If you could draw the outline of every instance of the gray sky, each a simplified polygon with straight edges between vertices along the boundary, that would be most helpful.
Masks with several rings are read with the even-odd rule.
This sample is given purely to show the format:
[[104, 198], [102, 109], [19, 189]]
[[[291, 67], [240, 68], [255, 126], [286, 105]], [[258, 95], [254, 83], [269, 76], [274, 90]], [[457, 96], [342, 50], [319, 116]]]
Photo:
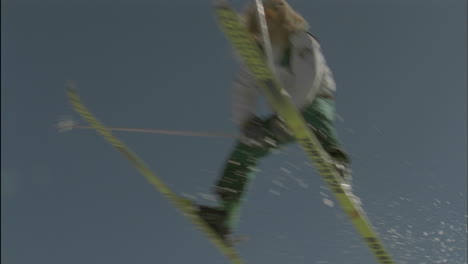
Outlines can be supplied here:
[[[110, 263], [116, 264], [139, 263], [229, 263], [198, 231], [137, 173], [125, 159], [92, 131], [75, 131], [59, 134], [53, 126], [61, 115], [71, 115], [79, 121], [66, 100], [63, 82], [68, 79], [75, 79], [86, 104], [106, 125], [233, 133], [237, 131], [230, 119], [230, 84], [236, 69], [231, 48], [216, 25], [210, 1], [131, 1], [45, 0], [39, 1], [2, 1], [1, 176], [2, 181], [1, 236], [2, 262], [10, 264], [39, 263], [55, 264]], [[291, 0], [291, 4], [301, 12], [311, 24], [311, 31], [317, 35], [338, 83], [337, 106], [341, 120], [337, 122], [340, 136], [353, 159], [355, 189], [374, 224], [399, 263], [466, 263], [466, 129], [467, 125], [466, 104], [466, 1], [449, 0], [437, 1]], [[238, 247], [247, 263], [350, 264], [375, 263], [372, 256], [336, 203], [332, 205], [327, 200], [335, 201], [296, 144], [264, 160], [247, 197], [238, 233], [250, 235], [250, 240]], [[210, 190], [233, 143], [229, 140], [120, 133], [120, 137], [178, 192], [195, 196], [201, 203]], [[247, 1], [235, 1], [235, 6], [240, 9]]]

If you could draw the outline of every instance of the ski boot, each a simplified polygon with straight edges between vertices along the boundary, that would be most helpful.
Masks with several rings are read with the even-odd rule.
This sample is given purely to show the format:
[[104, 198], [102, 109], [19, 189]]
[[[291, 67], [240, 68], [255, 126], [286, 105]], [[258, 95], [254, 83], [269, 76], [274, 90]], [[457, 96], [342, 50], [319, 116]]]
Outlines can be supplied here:
[[343, 181], [342, 185], [343, 184], [351, 186], [352, 182], [351, 183], [352, 179], [351, 172], [352, 172], [348, 165], [344, 162], [340, 161], [334, 161], [333, 164], [335, 168], [341, 177]]
[[207, 225], [229, 246], [233, 246], [231, 239], [230, 241], [231, 230], [227, 227], [226, 223], [227, 217], [227, 211], [214, 207], [198, 205], [198, 214], [200, 218], [204, 220]]
[[350, 162], [350, 160], [347, 154], [340, 148], [336, 147], [332, 147], [327, 150], [327, 151], [330, 156], [332, 159], [332, 164], [335, 168], [342, 179], [342, 184], [347, 185], [351, 188], [351, 170], [349, 166]]
[[352, 172], [347, 163], [336, 161], [333, 164], [339, 174], [342, 178], [343, 180], [341, 184], [341, 187], [354, 202], [358, 207], [362, 207], [362, 202], [358, 196], [357, 196], [353, 193], [352, 184], [352, 179], [351, 172]]

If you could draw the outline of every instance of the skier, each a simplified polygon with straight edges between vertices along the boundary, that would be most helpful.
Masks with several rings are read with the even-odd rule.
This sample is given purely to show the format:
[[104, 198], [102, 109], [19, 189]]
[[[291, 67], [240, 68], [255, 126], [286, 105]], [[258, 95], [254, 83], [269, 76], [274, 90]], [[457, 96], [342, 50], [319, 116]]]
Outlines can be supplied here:
[[[349, 165], [351, 160], [341, 147], [334, 127], [335, 109], [334, 99], [335, 85], [332, 74], [321, 52], [318, 41], [308, 31], [308, 25], [304, 18], [299, 14], [284, 0], [264, 0], [264, 7], [272, 49], [275, 73], [282, 85], [286, 89], [295, 105], [300, 111], [326, 152], [332, 157], [334, 165], [344, 181], [349, 183], [350, 175]], [[226, 243], [230, 243], [229, 236], [236, 224], [239, 214], [240, 207], [246, 192], [246, 188], [253, 179], [256, 167], [260, 160], [277, 148], [294, 141], [293, 136], [281, 118], [275, 114], [262, 118], [256, 115], [256, 104], [259, 93], [255, 78], [241, 62], [239, 71], [233, 85], [233, 113], [234, 119], [241, 132], [241, 139], [236, 142], [234, 149], [227, 160], [223, 173], [215, 186], [215, 191], [220, 199], [220, 206], [213, 207], [198, 205], [198, 214]], [[258, 46], [262, 49], [261, 31], [259, 27], [256, 6], [252, 3], [247, 8], [242, 18], [248, 31], [257, 42]]]

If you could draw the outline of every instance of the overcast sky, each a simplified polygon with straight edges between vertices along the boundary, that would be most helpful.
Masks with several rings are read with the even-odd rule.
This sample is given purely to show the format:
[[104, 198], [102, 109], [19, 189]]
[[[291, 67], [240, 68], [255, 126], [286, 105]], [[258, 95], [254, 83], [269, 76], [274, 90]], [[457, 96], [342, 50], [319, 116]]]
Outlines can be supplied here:
[[[64, 81], [75, 79], [84, 102], [106, 125], [116, 126], [238, 133], [230, 117], [230, 87], [236, 67], [231, 48], [216, 24], [210, 1], [106, 0], [2, 0], [1, 115], [1, 235], [2, 263], [13, 264], [80, 264], [84, 263], [143, 264], [228, 263], [226, 259], [118, 153], [93, 131], [77, 130], [59, 134], [53, 126], [61, 116], [70, 116], [82, 123], [66, 101]], [[445, 263], [462, 264], [467, 263], [466, 250], [467, 106], [466, 1], [458, 0], [368, 0], [290, 0], [309, 22], [313, 33], [318, 37], [337, 83], [338, 132], [353, 159], [355, 192], [362, 200], [370, 218], [398, 263], [417, 264]], [[352, 264], [375, 263], [373, 257], [299, 147], [293, 144], [264, 160], [247, 197], [238, 231], [251, 239], [238, 247], [246, 263], [293, 264]], [[210, 204], [211, 189], [233, 144], [233, 140], [129, 133], [115, 133], [137, 153], [177, 192]], [[234, 1], [239, 10], [248, 1]]]

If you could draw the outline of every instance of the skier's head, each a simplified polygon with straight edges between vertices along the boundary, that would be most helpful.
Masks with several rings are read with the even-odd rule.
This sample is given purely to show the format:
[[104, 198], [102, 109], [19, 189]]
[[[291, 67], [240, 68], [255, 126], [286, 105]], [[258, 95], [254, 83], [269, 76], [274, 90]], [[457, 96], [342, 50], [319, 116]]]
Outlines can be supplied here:
[[[299, 14], [284, 0], [263, 0], [266, 18], [270, 35], [273, 39], [279, 35], [289, 36], [289, 34], [299, 31], [305, 31], [308, 29], [308, 25], [304, 18]], [[247, 8], [244, 17], [248, 31], [255, 36], [259, 35], [260, 31], [258, 23], [258, 16], [255, 4], [250, 4]]]

